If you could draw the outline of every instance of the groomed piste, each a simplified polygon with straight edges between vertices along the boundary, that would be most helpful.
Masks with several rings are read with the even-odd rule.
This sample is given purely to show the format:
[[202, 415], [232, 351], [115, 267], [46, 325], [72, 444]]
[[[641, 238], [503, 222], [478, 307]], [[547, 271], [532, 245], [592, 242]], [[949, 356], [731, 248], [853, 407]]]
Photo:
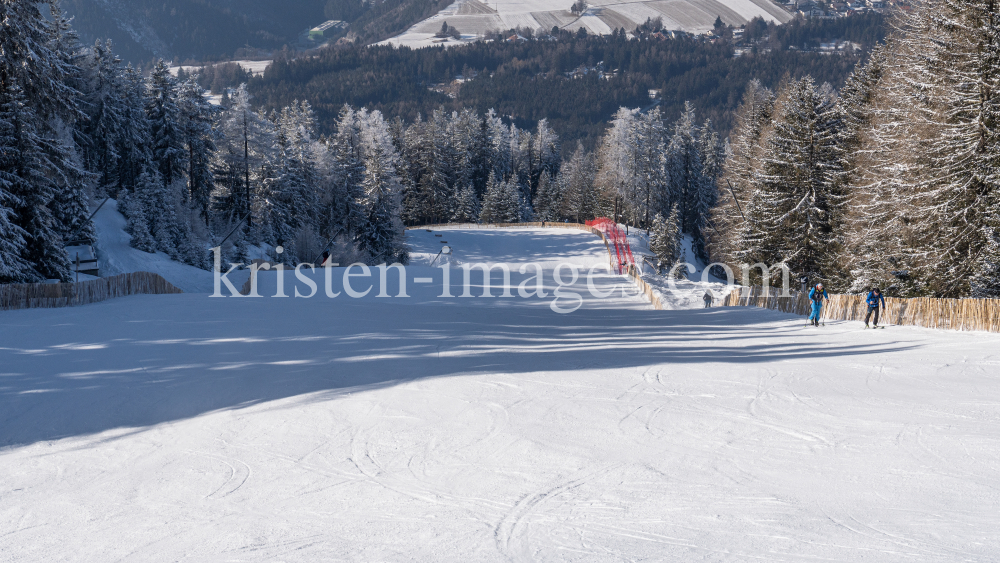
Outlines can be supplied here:
[[[858, 323], [828, 323], [824, 329], [804, 329], [800, 318], [750, 307], [653, 311], [625, 277], [602, 273], [593, 282], [604, 298], [590, 296], [583, 279], [562, 289], [582, 294], [582, 307], [563, 315], [551, 309], [556, 267], [565, 262], [587, 270], [608, 262], [604, 244], [590, 233], [555, 229], [409, 231], [414, 263], [407, 269], [409, 298], [378, 297], [378, 273], [351, 279], [354, 289], [376, 288], [357, 300], [343, 293], [343, 268], [333, 269], [334, 298], [325, 297], [321, 271], [316, 298], [275, 298], [277, 274], [263, 273], [259, 298], [209, 298], [212, 279], [180, 268], [172, 273], [191, 290], [181, 295], [134, 296], [81, 307], [0, 312], [0, 561], [770, 561], [956, 562], [1000, 559], [996, 522], [1000, 509], [1000, 335], [895, 327], [866, 333]], [[492, 298], [481, 297], [483, 279], [475, 274], [473, 297], [441, 298], [440, 248], [446, 244], [455, 288], [467, 263], [539, 264], [547, 297], [520, 298], [516, 288], [529, 274], [512, 273], [512, 298], [501, 297], [502, 275], [493, 274]], [[162, 258], [105, 256], [109, 264], [155, 266]], [[287, 272], [286, 292], [307, 289]]]

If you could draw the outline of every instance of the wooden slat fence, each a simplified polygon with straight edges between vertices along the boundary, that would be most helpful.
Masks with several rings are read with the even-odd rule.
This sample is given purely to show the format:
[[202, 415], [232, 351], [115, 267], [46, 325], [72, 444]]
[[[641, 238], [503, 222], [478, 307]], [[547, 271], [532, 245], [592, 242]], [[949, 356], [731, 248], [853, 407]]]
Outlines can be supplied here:
[[[885, 313], [879, 322], [892, 324], [951, 330], [1000, 332], [1000, 300], [992, 299], [887, 298]], [[779, 289], [771, 288], [766, 294], [760, 286], [745, 288], [737, 288], [726, 298], [724, 306], [749, 306], [766, 308], [803, 316], [808, 315], [812, 306], [807, 295], [791, 290], [792, 297], [778, 298]], [[823, 319], [834, 320], [863, 321], [867, 311], [865, 295], [833, 294], [823, 308]]]
[[659, 296], [647, 282], [642, 277], [638, 269], [635, 265], [630, 265], [627, 269], [627, 274], [650, 301], [654, 309], [658, 310], [662, 310], [663, 306]]
[[157, 274], [148, 272], [133, 272], [110, 277], [76, 283], [42, 284], [16, 284], [0, 285], [0, 310], [6, 310], [36, 308], [54, 308], [81, 305], [98, 302], [117, 297], [141, 294], [177, 294], [183, 292]]

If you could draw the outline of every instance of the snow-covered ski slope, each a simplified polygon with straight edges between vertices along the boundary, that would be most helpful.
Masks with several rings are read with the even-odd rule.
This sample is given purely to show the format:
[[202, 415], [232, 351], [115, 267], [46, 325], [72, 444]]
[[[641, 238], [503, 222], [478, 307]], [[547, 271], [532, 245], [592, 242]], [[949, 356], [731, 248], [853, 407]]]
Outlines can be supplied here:
[[[571, 314], [555, 314], [541, 299], [440, 299], [430, 286], [410, 283], [411, 298], [215, 299], [199, 294], [129, 297], [76, 308], [0, 312], [0, 561], [423, 561], [769, 561], [955, 562], [1000, 560], [1000, 537], [995, 532], [1000, 506], [1000, 335], [894, 327], [865, 332], [859, 323], [831, 323], [824, 329], [804, 329], [800, 318], [749, 308], [653, 311], [644, 302], [616, 294], [606, 307], [590, 303]], [[413, 231], [414, 277], [430, 271], [426, 263], [446, 239], [458, 262], [602, 260], [603, 245], [591, 235], [569, 231]], [[596, 282], [604, 290], [619, 278], [612, 276]]]
[[385, 42], [392, 44], [418, 47], [455, 44], [454, 39], [441, 43], [434, 36], [445, 22], [461, 32], [463, 41], [474, 40], [490, 30], [504, 30], [518, 27], [548, 31], [555, 27], [574, 31], [584, 27], [588, 33], [603, 35], [620, 28], [630, 31], [648, 19], [661, 18], [666, 29], [700, 33], [711, 30], [718, 16], [727, 24], [738, 26], [756, 17], [783, 24], [793, 18], [791, 14], [770, 0], [652, 0], [648, 1], [608, 0], [596, 0], [588, 3], [588, 9], [580, 15], [569, 12], [572, 1], [568, 3], [563, 0], [500, 0], [494, 1], [458, 0], [437, 14], [416, 24], [402, 34]]
[[138, 250], [129, 246], [130, 236], [125, 231], [126, 219], [118, 210], [116, 200], [108, 200], [98, 211], [94, 218], [95, 229], [98, 239], [96, 245], [98, 256], [98, 265], [101, 276], [106, 277], [124, 273], [143, 271], [158, 273], [171, 283], [185, 292], [204, 293], [211, 293], [213, 289], [213, 280], [211, 272], [174, 261], [163, 252], [149, 253]]
[[[658, 295], [664, 308], [670, 310], [683, 309], [704, 308], [703, 298], [707, 291], [712, 291], [713, 302], [717, 304], [722, 302], [732, 288], [721, 280], [704, 271], [707, 266], [696, 254], [692, 237], [686, 234], [682, 236], [679, 264], [676, 270], [678, 279], [670, 279], [670, 268], [664, 268], [661, 274], [651, 265], [656, 263], [655, 255], [649, 248], [649, 240], [644, 229], [629, 229], [628, 238], [643, 279]], [[648, 261], [643, 261], [642, 256], [648, 257]], [[682, 265], [689, 264], [693, 269]], [[732, 283], [738, 283], [738, 278]]]

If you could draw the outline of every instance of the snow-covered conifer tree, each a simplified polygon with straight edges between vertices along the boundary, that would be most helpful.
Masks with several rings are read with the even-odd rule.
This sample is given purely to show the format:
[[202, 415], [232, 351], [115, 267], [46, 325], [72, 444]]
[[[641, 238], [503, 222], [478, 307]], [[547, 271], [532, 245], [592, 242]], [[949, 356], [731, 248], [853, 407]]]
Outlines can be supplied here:
[[453, 223], [473, 223], [478, 222], [480, 214], [480, 208], [479, 201], [474, 188], [470, 185], [463, 188], [458, 192], [458, 197], [455, 208], [455, 212], [451, 219]]
[[147, 92], [145, 82], [138, 70], [130, 65], [124, 69], [120, 77], [121, 83], [122, 118], [116, 144], [118, 157], [117, 188], [113, 191], [108, 189], [109, 195], [124, 190], [134, 190], [141, 174], [146, 172], [153, 157], [153, 152], [150, 123], [146, 110], [146, 100]]
[[752, 245], [748, 238], [753, 226], [748, 222], [747, 211], [753, 201], [759, 201], [760, 183], [759, 179], [762, 168], [762, 157], [765, 150], [761, 135], [770, 124], [774, 103], [774, 94], [755, 79], [749, 83], [736, 113], [734, 126], [721, 178], [718, 182], [718, 198], [710, 220], [716, 229], [709, 231], [710, 251], [713, 259], [737, 266], [748, 259], [747, 251]]
[[674, 132], [669, 144], [667, 168], [670, 181], [671, 203], [677, 202], [679, 209], [682, 232], [691, 234], [697, 241], [701, 239], [705, 216], [708, 210], [703, 204], [702, 197], [706, 189], [705, 184], [709, 181], [704, 174], [705, 170], [694, 109], [690, 103], [686, 103], [684, 112], [674, 126]]
[[524, 197], [521, 185], [517, 183], [515, 179], [511, 178], [502, 184], [502, 192], [500, 212], [500, 222], [507, 223], [516, 223], [530, 220], [531, 209]]
[[649, 239], [649, 248], [656, 256], [660, 270], [672, 267], [679, 257], [680, 249], [679, 236], [679, 209], [676, 203], [672, 208], [667, 220], [663, 218], [662, 214], [657, 213], [651, 225]]
[[891, 37], [885, 49], [887, 58], [870, 115], [871, 127], [863, 138], [864, 167], [856, 184], [864, 189], [858, 196], [869, 211], [868, 221], [859, 223], [852, 236], [859, 239], [886, 237], [881, 249], [882, 261], [853, 264], [855, 289], [870, 283], [888, 283], [890, 294], [953, 297], [969, 295], [973, 281], [981, 288], [994, 260], [981, 260], [991, 247], [991, 205], [995, 205], [1000, 165], [1000, 45], [1000, 7], [992, 0], [929, 0], [898, 16], [898, 33]]
[[561, 215], [560, 211], [563, 205], [559, 182], [549, 176], [548, 173], [543, 173], [539, 179], [537, 191], [534, 201], [534, 214], [535, 220], [545, 222], [558, 220]]
[[[270, 161], [274, 146], [273, 124], [251, 107], [250, 96], [244, 83], [233, 94], [231, 108], [223, 113], [218, 126], [221, 135], [218, 144], [215, 171], [218, 188], [222, 190], [216, 199], [220, 211], [225, 215], [234, 214], [237, 220], [248, 214], [256, 202], [255, 194], [262, 186], [266, 170], [265, 163]], [[254, 217], [251, 213], [247, 219], [248, 227], [253, 225]]]
[[212, 190], [214, 190], [214, 175], [212, 171], [212, 163], [216, 149], [213, 128], [213, 122], [217, 110], [208, 101], [201, 88], [192, 78], [181, 84], [178, 94], [178, 106], [181, 130], [186, 151], [187, 177], [187, 197], [193, 208], [198, 210], [207, 223]]
[[489, 177], [480, 212], [479, 222], [484, 223], [495, 223], [500, 222], [499, 215], [501, 206], [502, 192], [501, 182], [497, 180], [495, 173], [491, 172]]
[[837, 234], [841, 224], [844, 201], [842, 190], [842, 152], [838, 143], [840, 122], [834, 100], [808, 77], [786, 83], [779, 95], [775, 110], [774, 125], [767, 139], [768, 149], [763, 157], [762, 188], [759, 199], [749, 206], [748, 211], [757, 233], [754, 249], [756, 259], [773, 267], [780, 263], [787, 263], [795, 275], [807, 275], [810, 279], [829, 281], [837, 276], [835, 265], [839, 242]]
[[599, 156], [598, 172], [596, 180], [599, 189], [606, 194], [607, 198], [613, 201], [613, 219], [617, 221], [629, 215], [633, 203], [637, 200], [636, 179], [636, 167], [638, 160], [636, 134], [637, 111], [621, 107], [612, 120], [611, 126], [603, 139], [598, 152]]
[[[12, 206], [14, 223], [20, 228], [24, 242], [21, 259], [29, 268], [21, 272], [20, 279], [26, 281], [40, 281], [46, 279], [69, 280], [69, 261], [63, 250], [63, 242], [59, 234], [59, 226], [50, 208], [55, 196], [54, 178], [57, 171], [46, 156], [46, 149], [57, 150], [51, 141], [41, 138], [36, 127], [37, 117], [33, 109], [29, 106], [22, 90], [16, 83], [8, 82], [0, 91], [0, 175], [8, 195], [6, 199]], [[16, 246], [16, 232], [12, 231]]]
[[146, 219], [145, 204], [142, 200], [140, 195], [124, 193], [118, 207], [127, 218], [126, 231], [130, 236], [130, 246], [143, 251], [151, 253], [156, 252], [156, 242], [150, 233], [149, 223]]
[[176, 81], [170, 74], [167, 64], [161, 58], [154, 66], [148, 81], [147, 113], [151, 130], [153, 157], [164, 185], [169, 186], [184, 175], [185, 163], [184, 137], [180, 122], [181, 118], [178, 102]]
[[594, 188], [595, 168], [592, 155], [588, 153], [579, 141], [577, 147], [569, 161], [562, 166], [559, 173], [558, 181], [564, 194], [565, 216], [579, 223], [596, 217], [597, 203], [597, 195]]
[[487, 133], [489, 144], [489, 167], [492, 173], [498, 178], [506, 178], [514, 173], [513, 157], [511, 153], [511, 136], [510, 129], [503, 123], [501, 118], [490, 108], [485, 117]]
[[360, 124], [363, 153], [364, 170], [362, 183], [365, 220], [356, 236], [358, 248], [369, 255], [373, 263], [390, 262], [408, 263], [408, 253], [405, 243], [404, 230], [400, 217], [400, 210], [402, 191], [395, 169], [399, 162], [388, 128], [380, 112], [374, 111], [366, 115]]
[[[363, 213], [359, 203], [362, 199], [360, 188], [364, 168], [358, 116], [361, 113], [346, 105], [340, 111], [336, 124], [335, 132], [328, 142], [331, 180], [328, 193], [323, 195], [324, 206], [321, 215], [321, 229], [330, 237], [342, 229], [349, 233], [354, 233], [363, 221]], [[402, 214], [406, 218], [406, 209]]]
[[547, 119], [543, 119], [538, 122], [535, 134], [533, 135], [531, 151], [532, 165], [531, 174], [533, 185], [537, 186], [542, 176], [547, 174], [551, 178], [557, 174], [560, 162], [560, 151], [558, 135], [550, 128]]

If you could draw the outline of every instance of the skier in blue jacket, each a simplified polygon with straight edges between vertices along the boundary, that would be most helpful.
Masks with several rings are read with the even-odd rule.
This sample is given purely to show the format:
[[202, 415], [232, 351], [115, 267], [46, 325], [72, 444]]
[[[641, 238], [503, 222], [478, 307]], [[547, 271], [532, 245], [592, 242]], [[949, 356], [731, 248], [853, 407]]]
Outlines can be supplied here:
[[825, 291], [822, 283], [819, 283], [810, 290], [809, 297], [812, 302], [812, 307], [809, 319], [814, 326], [819, 326], [819, 321], [824, 298], [825, 299], [829, 299], [828, 295]]
[[884, 297], [881, 293], [879, 288], [873, 288], [865, 299], [868, 306], [868, 311], [865, 320], [866, 328], [869, 328], [869, 321], [874, 312], [874, 327], [878, 328], [880, 305], [883, 311], [885, 309], [886, 305]]

